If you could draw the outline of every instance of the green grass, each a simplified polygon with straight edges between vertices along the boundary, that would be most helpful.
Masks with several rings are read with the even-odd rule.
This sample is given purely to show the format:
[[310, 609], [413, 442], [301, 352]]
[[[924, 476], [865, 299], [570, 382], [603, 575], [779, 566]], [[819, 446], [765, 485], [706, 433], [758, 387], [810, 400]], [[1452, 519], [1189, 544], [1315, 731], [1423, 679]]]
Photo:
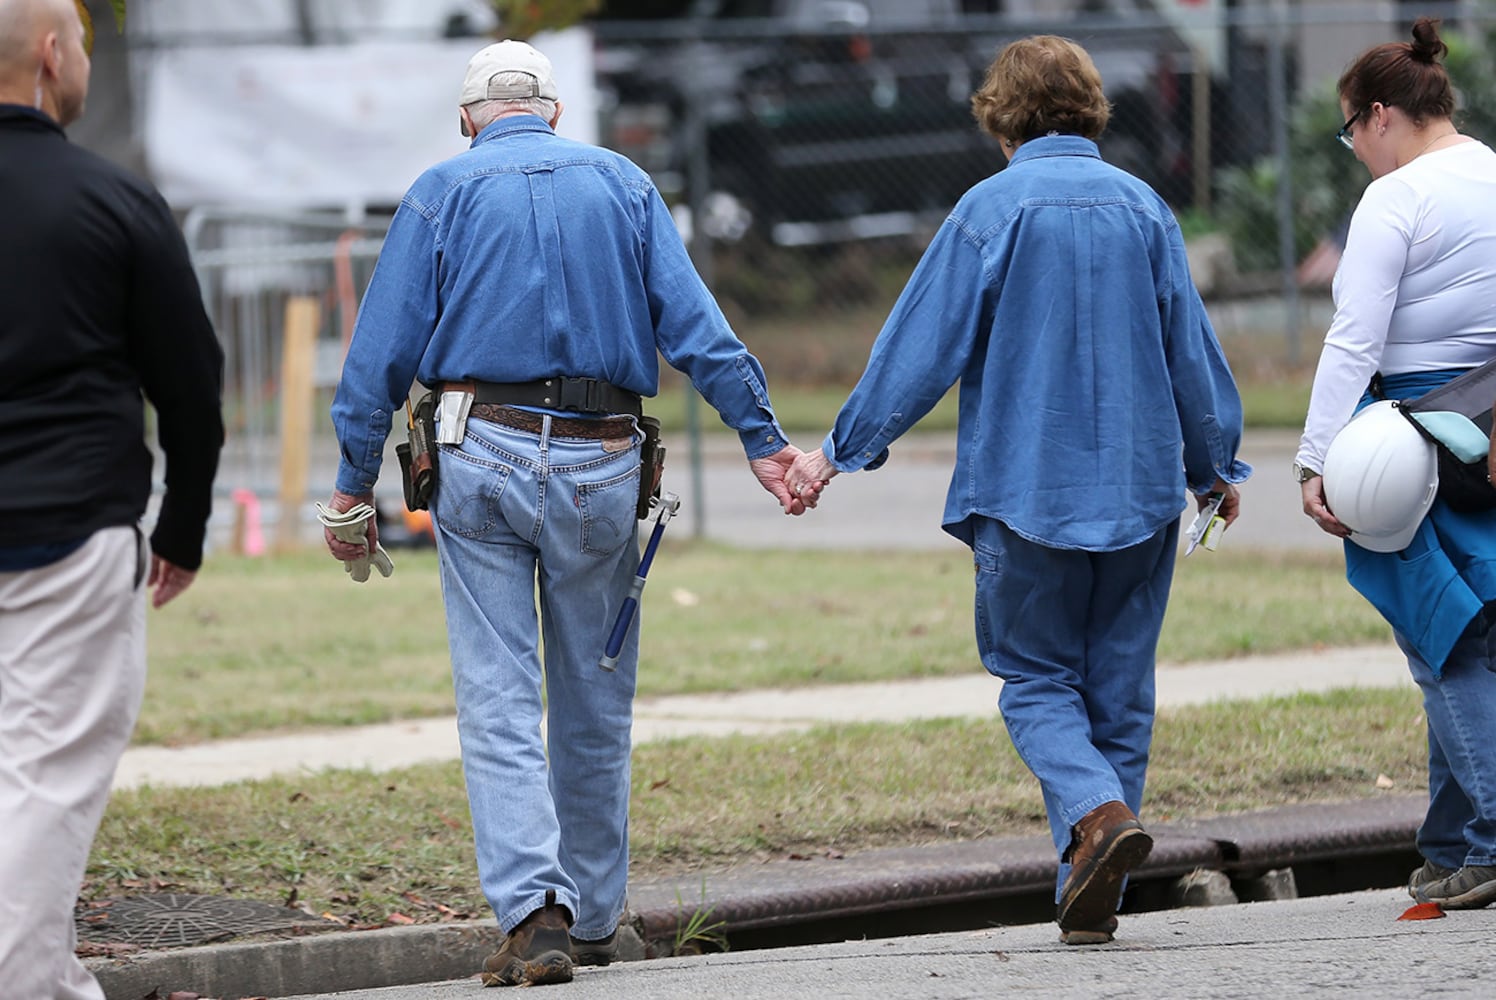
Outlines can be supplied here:
[[[991, 720], [939, 720], [897, 725], [853, 725], [778, 736], [684, 740], [640, 746], [634, 753], [631, 828], [634, 879], [783, 857], [1006, 835], [1035, 835], [1046, 831], [1038, 786], [1018, 759], [996, 715]], [[353, 925], [382, 924], [397, 912], [423, 922], [489, 914], [476, 886], [469, 817], [459, 765], [446, 762], [385, 773], [337, 772], [213, 788], [143, 789], [114, 795], [93, 848], [83, 895], [91, 900], [147, 891], [198, 892], [300, 904]], [[1410, 683], [1406, 689], [1344, 691], [1250, 703], [1227, 703], [1173, 710], [1159, 715], [1144, 821], [1204, 816], [1295, 802], [1347, 800], [1382, 795], [1377, 778], [1387, 776], [1399, 793], [1423, 789], [1426, 746], [1418, 694]]]
[[[273, 730], [363, 724], [447, 713], [453, 710], [445, 630], [433, 552], [397, 552], [397, 575], [355, 586], [325, 552], [309, 551], [271, 558], [214, 557], [183, 597], [149, 618], [150, 676], [135, 742], [177, 744]], [[960, 549], [941, 552], [791, 552], [739, 550], [713, 544], [666, 544], [655, 562], [644, 597], [640, 694], [653, 695], [965, 674], [978, 670], [972, 622], [972, 565]], [[1308, 647], [1388, 641], [1386, 624], [1344, 583], [1338, 555], [1273, 555], [1226, 550], [1179, 565], [1160, 649], [1161, 660], [1174, 662]]]

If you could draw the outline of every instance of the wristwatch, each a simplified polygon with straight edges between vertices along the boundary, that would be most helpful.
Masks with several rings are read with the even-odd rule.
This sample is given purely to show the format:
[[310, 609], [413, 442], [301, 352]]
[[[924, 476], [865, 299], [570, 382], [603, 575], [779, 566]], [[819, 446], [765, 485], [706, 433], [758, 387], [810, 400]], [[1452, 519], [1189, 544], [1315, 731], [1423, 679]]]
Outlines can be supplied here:
[[1294, 480], [1301, 484], [1310, 479], [1322, 475], [1319, 471], [1307, 467], [1296, 461], [1292, 465]]

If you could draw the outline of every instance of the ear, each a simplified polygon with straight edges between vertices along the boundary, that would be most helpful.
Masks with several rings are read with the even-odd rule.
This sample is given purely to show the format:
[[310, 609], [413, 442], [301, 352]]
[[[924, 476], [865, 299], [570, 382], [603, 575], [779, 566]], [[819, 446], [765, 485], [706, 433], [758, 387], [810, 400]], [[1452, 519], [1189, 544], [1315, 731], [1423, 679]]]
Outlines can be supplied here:
[[471, 137], [476, 135], [477, 131], [473, 126], [473, 121], [466, 107], [459, 107], [459, 121], [461, 133], [465, 137]]
[[47, 75], [56, 78], [60, 76], [63, 59], [62, 47], [58, 34], [54, 31], [44, 35], [41, 44], [41, 70]]
[[548, 124], [554, 131], [564, 112], [564, 104], [558, 100], [556, 103], [556, 112]]

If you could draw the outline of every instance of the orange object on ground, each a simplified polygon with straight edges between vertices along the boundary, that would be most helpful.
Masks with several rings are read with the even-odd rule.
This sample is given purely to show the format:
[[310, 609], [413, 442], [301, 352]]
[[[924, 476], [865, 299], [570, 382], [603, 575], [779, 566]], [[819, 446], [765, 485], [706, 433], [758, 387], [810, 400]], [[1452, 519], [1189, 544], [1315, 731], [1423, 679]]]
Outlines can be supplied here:
[[1401, 920], [1422, 920], [1443, 918], [1446, 914], [1438, 903], [1428, 902], [1413, 905], [1396, 919]]

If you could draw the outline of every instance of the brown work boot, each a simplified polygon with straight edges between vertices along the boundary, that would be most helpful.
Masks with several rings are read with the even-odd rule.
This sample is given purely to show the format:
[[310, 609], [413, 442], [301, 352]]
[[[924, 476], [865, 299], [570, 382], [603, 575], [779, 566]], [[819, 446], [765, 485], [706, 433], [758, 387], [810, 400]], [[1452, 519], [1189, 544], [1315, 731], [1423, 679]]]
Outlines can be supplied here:
[[1097, 926], [1083, 929], [1077, 928], [1062, 930], [1061, 935], [1061, 942], [1067, 945], [1086, 945], [1110, 943], [1114, 939], [1114, 935], [1118, 927], [1118, 921], [1116, 915], [1111, 915], [1107, 919]]
[[571, 982], [574, 975], [569, 934], [570, 919], [565, 908], [556, 904], [554, 890], [547, 890], [545, 906], [529, 914], [509, 933], [500, 949], [485, 961], [481, 978], [483, 986], [531, 986]]
[[[1057, 920], [1069, 943], [1103, 943], [1110, 940], [1115, 927], [1115, 916], [1128, 872], [1142, 862], [1151, 850], [1153, 841], [1130, 810], [1120, 801], [1109, 801], [1086, 813], [1074, 827], [1068, 858], [1072, 868], [1061, 892]], [[1076, 940], [1068, 940], [1073, 932]]]
[[594, 940], [570, 939], [574, 964], [580, 966], [608, 966], [617, 958], [619, 947], [617, 929], [604, 938]]

